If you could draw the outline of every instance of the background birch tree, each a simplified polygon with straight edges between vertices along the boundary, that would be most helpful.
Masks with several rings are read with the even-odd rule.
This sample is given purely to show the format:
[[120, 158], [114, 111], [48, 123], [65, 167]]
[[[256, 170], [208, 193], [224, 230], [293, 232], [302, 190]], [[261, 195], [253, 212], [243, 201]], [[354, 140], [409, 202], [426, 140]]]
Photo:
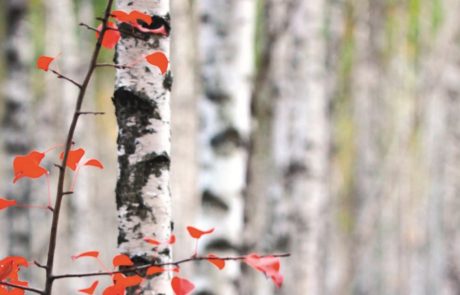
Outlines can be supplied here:
[[[30, 29], [26, 20], [28, 9], [28, 1], [14, 0], [9, 0], [4, 3], [7, 21], [5, 40], [3, 44], [3, 51], [6, 62], [5, 66], [7, 70], [2, 93], [4, 99], [3, 104], [2, 139], [5, 153], [1, 162], [12, 163], [15, 154], [26, 154], [32, 145], [30, 123], [29, 118], [32, 99], [30, 72], [28, 65], [32, 58], [32, 51], [31, 44], [27, 41], [30, 36]], [[20, 208], [16, 208], [8, 212], [8, 237], [7, 242], [8, 252], [14, 255], [22, 255], [27, 256], [32, 253], [31, 220], [31, 212]], [[6, 195], [11, 198], [15, 196], [20, 203], [29, 203], [31, 196], [31, 188], [29, 184], [24, 184], [18, 188], [13, 186], [12, 181], [14, 177], [13, 169], [9, 169], [5, 175], [7, 186]]]
[[[207, 228], [216, 227], [216, 232], [201, 244], [201, 250], [227, 255], [238, 253], [242, 242], [240, 237], [243, 227], [244, 192], [246, 185], [246, 177], [250, 123], [250, 106], [254, 61], [255, 0], [239, 0], [230, 1], [222, 0], [206, 0], [198, 2], [199, 32], [199, 51], [201, 67], [202, 90], [203, 94], [199, 102], [200, 117], [199, 156], [199, 188], [201, 196], [202, 208], [198, 223]], [[230, 265], [221, 273], [217, 274], [207, 265], [200, 265], [202, 268], [197, 282], [198, 293], [215, 294], [237, 294], [237, 288], [235, 284], [239, 274], [238, 266]]]
[[[129, 255], [136, 265], [142, 265], [149, 261], [166, 262], [171, 260], [171, 252], [169, 248], [155, 250], [149, 244], [144, 242], [144, 238], [153, 238], [160, 241], [168, 241], [172, 231], [170, 183], [170, 114], [169, 95], [172, 81], [170, 73], [164, 75], [155, 67], [148, 64], [143, 58], [157, 50], [169, 54], [169, 36], [145, 35], [144, 40], [135, 39], [131, 34], [123, 34], [116, 48], [115, 63], [119, 65], [129, 65], [129, 68], [117, 69], [114, 95], [113, 99], [118, 126], [118, 176], [116, 188], [116, 195], [119, 224], [118, 244], [120, 252]], [[155, 18], [152, 24], [153, 28], [164, 26], [169, 33], [169, 0], [141, 1], [117, 0], [117, 9], [125, 11], [137, 10]], [[170, 294], [170, 275], [167, 271], [146, 282], [142, 289], [145, 294]], [[128, 294], [135, 294], [137, 290], [130, 290]]]

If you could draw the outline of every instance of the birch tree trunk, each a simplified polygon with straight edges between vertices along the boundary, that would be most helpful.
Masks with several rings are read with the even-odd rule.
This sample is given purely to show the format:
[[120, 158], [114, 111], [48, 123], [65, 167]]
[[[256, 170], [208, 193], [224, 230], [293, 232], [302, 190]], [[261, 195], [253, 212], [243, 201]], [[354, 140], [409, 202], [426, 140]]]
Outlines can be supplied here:
[[[169, 248], [153, 248], [143, 240], [148, 237], [167, 242], [172, 231], [171, 211], [171, 198], [169, 185], [170, 177], [170, 117], [169, 94], [172, 81], [169, 71], [164, 77], [157, 68], [145, 62], [145, 57], [155, 51], [161, 51], [169, 56], [169, 37], [149, 35], [143, 40], [136, 39], [129, 35], [123, 35], [116, 48], [115, 64], [130, 65], [130, 68], [117, 70], [114, 95], [113, 99], [119, 129], [118, 136], [118, 162], [119, 166], [116, 190], [116, 195], [119, 223], [119, 232], [118, 241], [119, 251], [130, 256], [136, 265], [142, 265], [149, 261], [166, 262], [171, 260], [171, 252]], [[140, 0], [135, 2], [128, 0], [117, 0], [118, 10], [128, 11], [137, 10], [155, 17], [154, 26], [165, 25], [169, 32], [169, 0]], [[143, 286], [131, 288], [127, 294], [171, 294], [170, 273], [165, 272], [149, 281]]]
[[[198, 93], [197, 60], [197, 54], [196, 47], [197, 35], [191, 32], [196, 32], [196, 18], [195, 7], [191, 0], [171, 0], [171, 19], [174, 32], [172, 36], [171, 65], [175, 80], [181, 82], [173, 84], [171, 97], [172, 121], [172, 147], [171, 156], [173, 160], [171, 168], [171, 180], [172, 198], [174, 203], [173, 214], [177, 240], [184, 242], [175, 244], [173, 250], [176, 260], [188, 257], [193, 253], [193, 243], [183, 244], [189, 238], [185, 227], [192, 224], [196, 218], [200, 203], [197, 187], [197, 135], [198, 123], [197, 100]], [[192, 277], [194, 264], [190, 263], [181, 267], [181, 274], [186, 277]]]
[[[323, 31], [325, 1], [311, 3], [304, 1], [266, 1], [264, 20], [264, 27], [267, 37], [259, 71], [259, 78], [254, 106], [257, 123], [253, 143], [253, 153], [250, 164], [248, 206], [246, 214], [247, 226], [250, 230], [245, 240], [251, 248], [257, 251], [277, 251], [290, 252], [297, 262], [284, 264], [285, 283], [279, 294], [324, 294], [326, 252], [325, 254], [327, 217], [325, 209], [329, 199], [327, 186], [329, 143], [328, 100], [326, 94], [325, 64], [326, 41]], [[263, 277], [250, 275], [254, 281], [242, 290], [243, 294], [273, 294], [272, 286], [267, 285]]]
[[[31, 113], [32, 94], [30, 84], [31, 41], [26, 20], [28, 5], [28, 0], [7, 0], [6, 5], [6, 40], [4, 46], [6, 61], [6, 74], [4, 98], [4, 113], [2, 125], [2, 134], [6, 161], [2, 161], [9, 168], [3, 183], [7, 184], [6, 195], [7, 199], [15, 199], [19, 203], [26, 204], [30, 203], [31, 195], [30, 181], [21, 181], [13, 186], [12, 181], [14, 174], [12, 168], [13, 159], [17, 155], [23, 155], [29, 152], [31, 145], [31, 130], [29, 124], [29, 117]], [[31, 222], [30, 211], [25, 208], [13, 208], [8, 211], [8, 234], [6, 239], [9, 243], [9, 255], [18, 255], [27, 257], [31, 256]]]
[[[200, 101], [200, 119], [202, 123], [200, 132], [199, 147], [200, 166], [199, 187], [202, 199], [202, 211], [198, 222], [202, 228], [216, 227], [216, 231], [207, 239], [203, 239], [200, 250], [225, 255], [238, 254], [242, 243], [241, 234], [243, 230], [243, 195], [246, 184], [246, 176], [250, 122], [250, 104], [254, 58], [255, 0], [205, 0], [198, 3], [198, 11], [200, 20], [199, 41], [203, 95]], [[200, 264], [199, 278], [196, 279], [198, 293], [229, 295], [238, 293], [235, 282], [240, 272], [238, 264], [230, 264], [217, 275], [212, 266]]]

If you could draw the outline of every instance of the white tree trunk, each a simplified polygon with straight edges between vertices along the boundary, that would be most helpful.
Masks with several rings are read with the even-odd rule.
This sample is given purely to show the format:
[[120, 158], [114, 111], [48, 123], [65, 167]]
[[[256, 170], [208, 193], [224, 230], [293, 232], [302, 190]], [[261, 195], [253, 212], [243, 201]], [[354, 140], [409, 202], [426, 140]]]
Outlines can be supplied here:
[[[29, 30], [25, 19], [28, 11], [28, 0], [7, 0], [6, 5], [6, 39], [3, 45], [6, 63], [6, 76], [3, 95], [4, 99], [2, 130], [3, 144], [6, 158], [3, 162], [8, 170], [3, 182], [6, 187], [6, 198], [17, 200], [20, 203], [26, 204], [31, 202], [31, 189], [29, 180], [20, 181], [14, 186], [12, 180], [14, 176], [12, 165], [15, 156], [27, 154], [31, 146], [31, 128], [29, 119], [32, 100], [31, 98], [30, 79], [31, 46]], [[23, 208], [11, 208], [8, 212], [8, 226], [5, 231], [6, 246], [10, 255], [31, 256], [31, 221], [30, 210]]]
[[[150, 35], [144, 40], [136, 39], [129, 35], [123, 35], [118, 44], [115, 60], [117, 64], [130, 66], [130, 68], [117, 70], [115, 86], [114, 101], [119, 130], [118, 135], [118, 159], [119, 167], [116, 194], [119, 222], [119, 230], [118, 243], [120, 252], [128, 254], [137, 265], [151, 261], [166, 262], [171, 260], [170, 247], [155, 249], [143, 240], [148, 237], [163, 241], [168, 241], [172, 230], [171, 211], [171, 198], [169, 185], [170, 151], [170, 112], [169, 99], [171, 76], [169, 72], [164, 75], [155, 67], [147, 63], [143, 57], [160, 50], [169, 56], [169, 37]], [[169, 0], [140, 0], [135, 2], [128, 0], [117, 0], [117, 9], [125, 11], [137, 10], [152, 16], [158, 16], [159, 20], [169, 26]], [[151, 280], [142, 287], [142, 294], [171, 294], [170, 273], [166, 272]], [[127, 294], [137, 294], [135, 288], [131, 288]]]
[[[213, 252], [221, 255], [238, 254], [242, 242], [241, 235], [243, 228], [243, 195], [246, 184], [247, 156], [250, 122], [250, 104], [254, 59], [255, 0], [205, 0], [198, 3], [200, 41], [199, 46], [203, 94], [199, 104], [201, 124], [199, 147], [200, 166], [199, 187], [202, 199], [202, 210], [198, 225], [204, 229], [213, 227], [217, 230], [208, 238], [202, 240], [200, 252]], [[198, 292], [206, 292], [223, 295], [238, 294], [235, 282], [240, 272], [239, 265], [229, 263], [223, 271], [218, 273], [207, 264], [200, 264], [199, 278], [196, 279]]]
[[[193, 252], [193, 243], [188, 243], [188, 235], [185, 228], [195, 222], [200, 203], [197, 188], [197, 143], [198, 115], [197, 110], [198, 80], [196, 67], [197, 61], [197, 54], [196, 47], [197, 35], [193, 33], [196, 29], [195, 8], [191, 0], [171, 0], [171, 19], [174, 30], [171, 42], [171, 66], [175, 80], [180, 82], [173, 84], [171, 98], [172, 120], [172, 145], [171, 158], [174, 159], [171, 164], [171, 187], [173, 203], [173, 212], [175, 233], [179, 242], [174, 245], [173, 250], [175, 260], [189, 257]], [[193, 272], [193, 263], [181, 266], [181, 274], [186, 277], [192, 277]]]
[[[274, 0], [266, 2], [265, 27], [267, 38], [265, 47], [267, 57], [262, 56], [259, 75], [264, 76], [257, 89], [255, 107], [257, 123], [255, 134], [250, 172], [250, 185], [248, 201], [251, 206], [246, 212], [249, 228], [256, 232], [249, 232], [246, 241], [250, 247], [259, 251], [277, 251], [290, 252], [296, 261], [284, 263], [282, 271], [285, 275], [285, 284], [279, 292], [283, 294], [324, 294], [325, 284], [325, 243], [327, 219], [326, 208], [329, 198], [327, 182], [328, 174], [329, 137], [328, 102], [326, 90], [325, 62], [326, 42], [323, 31], [325, 1], [314, 2], [300, 1], [283, 2]], [[250, 275], [257, 281], [242, 290], [243, 294], [270, 294], [274, 292], [273, 288], [262, 276]], [[261, 131], [266, 134], [258, 136]], [[261, 176], [264, 183], [260, 183]]]

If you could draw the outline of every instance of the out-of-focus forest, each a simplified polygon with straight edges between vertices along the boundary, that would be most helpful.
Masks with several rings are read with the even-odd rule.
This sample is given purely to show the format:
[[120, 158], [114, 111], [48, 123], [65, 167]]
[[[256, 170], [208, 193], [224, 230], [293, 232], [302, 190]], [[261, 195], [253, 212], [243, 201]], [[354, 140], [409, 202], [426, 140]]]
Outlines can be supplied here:
[[[175, 229], [178, 240], [173, 256], [178, 259], [190, 256], [194, 245], [184, 230], [187, 225], [216, 228], [216, 233], [200, 243], [200, 251], [232, 255], [243, 253], [291, 253], [291, 257], [281, 260], [285, 286], [278, 290], [264, 276], [236, 263], [219, 273], [211, 265], [200, 263], [184, 266], [183, 271], [198, 285], [195, 294], [235, 295], [410, 294], [460, 294], [460, 55], [460, 0], [171, 0], [171, 68], [174, 78], [171, 100], [172, 122], [172, 151], [171, 184]], [[24, 203], [45, 203], [47, 194], [47, 182], [23, 180], [13, 186], [12, 159], [33, 150], [44, 151], [63, 142], [77, 91], [72, 85], [34, 68], [39, 55], [59, 56], [54, 64], [61, 72], [81, 80], [95, 39], [94, 34], [78, 24], [96, 25], [106, 3], [102, 0], [1, 0], [0, 40], [2, 57], [0, 67], [0, 195], [14, 198]], [[101, 116], [85, 116], [78, 127], [75, 142], [86, 149], [88, 156], [100, 159], [106, 168], [102, 171], [88, 169], [80, 173], [75, 192], [65, 204], [57, 254], [58, 272], [91, 271], [96, 267], [91, 261], [74, 263], [70, 256], [83, 251], [97, 249], [108, 263], [117, 250], [117, 214], [114, 194], [117, 170], [116, 147], [117, 128], [112, 102], [114, 70], [101, 67], [90, 87], [84, 109], [106, 112]], [[46, 210], [12, 208], [0, 215], [0, 256], [20, 255], [41, 261], [46, 256], [50, 218]], [[73, 294], [92, 280], [76, 279], [58, 283], [59, 294]], [[41, 280], [38, 271], [29, 270], [24, 272], [33, 282]], [[111, 64], [114, 51], [104, 50], [102, 59]], [[43, 164], [52, 172], [54, 163], [50, 161]], [[55, 182], [56, 173], [51, 173], [51, 183]]]

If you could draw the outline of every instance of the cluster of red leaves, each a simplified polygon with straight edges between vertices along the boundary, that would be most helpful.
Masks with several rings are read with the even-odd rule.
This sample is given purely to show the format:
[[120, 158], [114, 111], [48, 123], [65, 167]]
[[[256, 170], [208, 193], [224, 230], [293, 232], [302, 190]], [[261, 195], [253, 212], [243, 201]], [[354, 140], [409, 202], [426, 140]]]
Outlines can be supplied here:
[[[146, 33], [166, 36], [167, 33], [163, 25], [159, 28], [155, 29], [150, 29], [143, 26], [142, 24], [151, 25], [153, 20], [151, 16], [136, 10], [129, 12], [118, 10], [112, 11], [111, 16], [121, 23], [127, 23], [133, 28], [141, 32]], [[106, 31], [102, 40], [102, 46], [109, 49], [113, 49], [117, 44], [121, 37], [121, 35], [117, 25], [111, 22], [107, 23], [108, 28]], [[157, 51], [145, 57], [146, 61], [152, 65], [157, 66], [163, 75], [166, 73], [169, 64], [169, 60], [163, 52]], [[96, 37], [99, 38], [99, 32], [103, 29], [101, 24], [97, 29]]]
[[[251, 254], [244, 257], [244, 262], [253, 268], [263, 273], [266, 277], [271, 278], [277, 287], [281, 287], [283, 281], [283, 277], [280, 273], [280, 258], [271, 256], [260, 256], [257, 254]], [[112, 275], [113, 284], [105, 288], [102, 295], [125, 295], [126, 288], [139, 285], [146, 279], [138, 275], [128, 276], [120, 273], [116, 273]], [[175, 295], [185, 295], [189, 294], [195, 289], [195, 285], [190, 281], [175, 275], [172, 279], [170, 283]], [[180, 268], [174, 265], [162, 266], [152, 265], [146, 269], [146, 276], [149, 277], [160, 274], [166, 271], [180, 272]], [[113, 259], [113, 270], [114, 272], [120, 267], [136, 267], [128, 255], [118, 254]], [[175, 243], [177, 238], [172, 234], [168, 240], [162, 241], [150, 238], [145, 238], [144, 241], [156, 247], [167, 247]], [[207, 230], [201, 230], [197, 228], [189, 226], [187, 230], [191, 237], [198, 241], [203, 236], [214, 232], [214, 228]], [[224, 269], [226, 263], [226, 259], [209, 253], [206, 260], [214, 265], [220, 270]], [[75, 260], [84, 257], [91, 257], [97, 259], [100, 263], [98, 251], [89, 251], [71, 257]], [[95, 293], [100, 281], [95, 281], [88, 287], [78, 291], [90, 295]], [[196, 257], [196, 253], [191, 257]]]
[[[14, 178], [12, 183], [14, 183], [23, 178], [37, 179], [49, 173], [45, 168], [40, 165], [45, 156], [45, 152], [33, 151], [25, 155], [19, 155], [14, 158], [13, 163]], [[104, 168], [101, 162], [95, 159], [89, 159], [81, 163], [81, 161], [85, 153], [85, 149], [79, 148], [80, 149], [70, 150], [66, 165], [69, 168], [74, 171], [81, 166], [92, 166], [100, 169]], [[0, 210], [17, 205], [16, 201], [0, 198]], [[61, 153], [60, 158], [63, 159], [63, 153]]]
[[[0, 281], [9, 283], [18, 286], [27, 287], [28, 283], [19, 279], [19, 272], [22, 267], [28, 267], [28, 262], [25, 258], [17, 256], [9, 256], [0, 261]], [[18, 288], [14, 288], [3, 285], [0, 285], [0, 295], [22, 295], [26, 292], [23, 290]]]

